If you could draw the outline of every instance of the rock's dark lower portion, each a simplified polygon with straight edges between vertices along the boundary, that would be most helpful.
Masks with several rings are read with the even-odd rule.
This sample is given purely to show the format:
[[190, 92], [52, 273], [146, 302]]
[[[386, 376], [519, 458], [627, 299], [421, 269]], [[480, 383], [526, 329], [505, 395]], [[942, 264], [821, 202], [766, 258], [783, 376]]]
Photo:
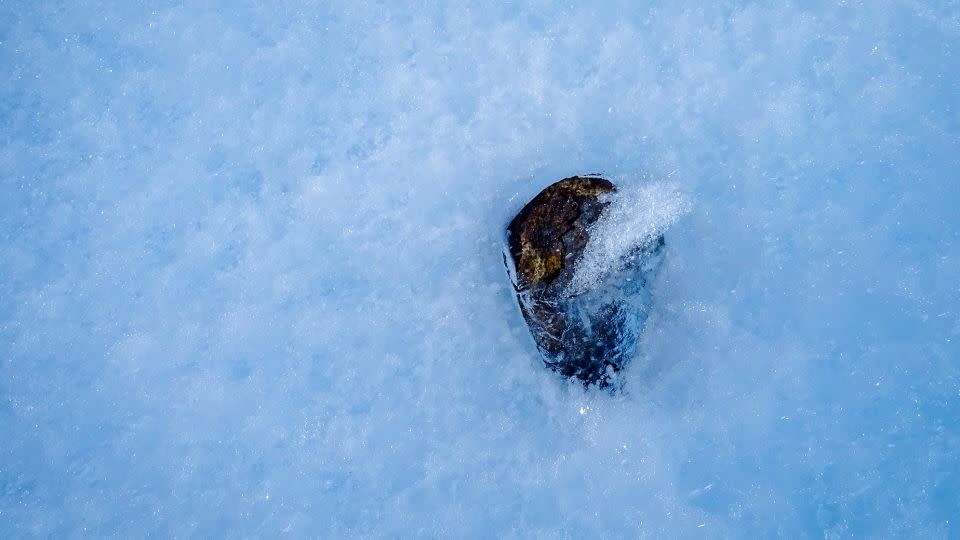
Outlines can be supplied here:
[[648, 285], [660, 261], [664, 243], [662, 235], [647, 245], [636, 246], [623, 261], [611, 261], [611, 268], [620, 269], [608, 274], [594, 287], [574, 295], [569, 293], [578, 260], [590, 242], [590, 228], [600, 217], [609, 204], [602, 196], [616, 191], [614, 185], [605, 179], [593, 177], [571, 177], [555, 183], [545, 189], [526, 205], [508, 226], [505, 259], [513, 281], [522, 313], [547, 366], [565, 376], [578, 378], [586, 384], [609, 385], [612, 378], [634, 354], [650, 304]]

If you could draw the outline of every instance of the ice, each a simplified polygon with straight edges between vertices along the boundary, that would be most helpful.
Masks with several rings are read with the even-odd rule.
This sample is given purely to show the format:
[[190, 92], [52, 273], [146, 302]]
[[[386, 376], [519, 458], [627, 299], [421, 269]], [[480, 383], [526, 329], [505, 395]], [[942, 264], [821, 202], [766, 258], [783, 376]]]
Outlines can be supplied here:
[[[960, 476], [960, 99], [960, 7], [954, 2], [665, 2], [445, 4], [390, 2], [160, 2], [8, 2], [0, 4], [0, 533], [0, 537], [713, 537], [958, 537]], [[554, 180], [600, 172], [628, 191], [661, 181], [689, 199], [689, 210], [670, 227], [640, 354], [624, 372], [625, 390], [615, 395], [584, 390], [544, 369], [515, 302], [499, 249], [504, 227], [525, 202]]]
[[689, 211], [689, 203], [681, 193], [662, 184], [654, 183], [646, 185], [636, 186], [629, 190], [604, 195], [600, 198], [609, 205], [600, 218], [590, 228], [590, 241], [576, 263], [576, 269], [569, 287], [569, 294], [576, 295], [598, 285], [611, 273], [623, 270], [630, 255], [638, 249], [648, 246], [667, 231], [681, 216]]

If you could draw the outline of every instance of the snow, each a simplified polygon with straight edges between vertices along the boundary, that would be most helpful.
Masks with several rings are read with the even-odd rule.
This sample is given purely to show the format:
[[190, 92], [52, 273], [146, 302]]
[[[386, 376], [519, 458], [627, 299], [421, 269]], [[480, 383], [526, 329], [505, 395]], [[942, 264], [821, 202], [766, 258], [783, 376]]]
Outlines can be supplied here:
[[689, 212], [689, 203], [682, 194], [662, 184], [654, 183], [634, 186], [630, 189], [601, 195], [600, 199], [608, 204], [600, 218], [590, 226], [590, 241], [576, 262], [574, 275], [568, 288], [571, 295], [580, 294], [599, 285], [612, 273], [624, 270], [629, 257], [639, 249], [650, 246], [686, 213]]
[[[8, 2], [0, 4], [0, 480], [0, 537], [591, 537], [957, 537], [960, 476], [960, 99], [960, 7], [954, 2], [612, 2], [600, 4], [509, 3], [281, 2]], [[515, 303], [499, 250], [504, 227], [524, 204], [553, 180], [597, 171], [629, 190], [664, 181], [690, 198], [689, 210], [670, 229], [640, 356], [626, 369], [624, 393], [587, 392], [544, 369]]]

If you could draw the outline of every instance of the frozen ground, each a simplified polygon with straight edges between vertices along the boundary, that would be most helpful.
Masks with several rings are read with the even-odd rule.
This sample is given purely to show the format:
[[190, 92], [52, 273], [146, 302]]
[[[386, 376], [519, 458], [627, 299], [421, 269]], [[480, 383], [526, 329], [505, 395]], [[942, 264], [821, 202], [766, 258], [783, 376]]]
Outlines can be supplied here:
[[[960, 5], [956, 1], [710, 2], [509, 3], [500, 7], [355, 2], [231, 2], [0, 2], [0, 536], [322, 537], [958, 537], [960, 524]], [[627, 187], [662, 181], [683, 191], [691, 210], [672, 227], [642, 356], [629, 368], [627, 392], [613, 396], [566, 386], [541, 366], [511, 294], [498, 250], [501, 231], [516, 211], [543, 186], [566, 175], [600, 172]]]

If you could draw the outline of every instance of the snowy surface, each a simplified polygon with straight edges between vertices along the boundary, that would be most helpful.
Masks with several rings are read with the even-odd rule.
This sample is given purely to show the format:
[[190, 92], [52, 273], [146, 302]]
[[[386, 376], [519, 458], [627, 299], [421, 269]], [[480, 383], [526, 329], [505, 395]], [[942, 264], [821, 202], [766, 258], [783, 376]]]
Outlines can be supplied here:
[[[824, 537], [956, 537], [960, 535], [960, 4], [954, 1], [504, 3], [500, 6], [386, 2], [231, 2], [0, 2], [0, 537], [277, 537]], [[664, 181], [688, 195], [690, 210], [670, 230], [642, 355], [629, 366], [627, 391], [614, 396], [566, 385], [542, 366], [514, 300], [500, 257], [501, 232], [514, 213], [544, 186], [565, 176], [596, 171], [628, 188]]]

